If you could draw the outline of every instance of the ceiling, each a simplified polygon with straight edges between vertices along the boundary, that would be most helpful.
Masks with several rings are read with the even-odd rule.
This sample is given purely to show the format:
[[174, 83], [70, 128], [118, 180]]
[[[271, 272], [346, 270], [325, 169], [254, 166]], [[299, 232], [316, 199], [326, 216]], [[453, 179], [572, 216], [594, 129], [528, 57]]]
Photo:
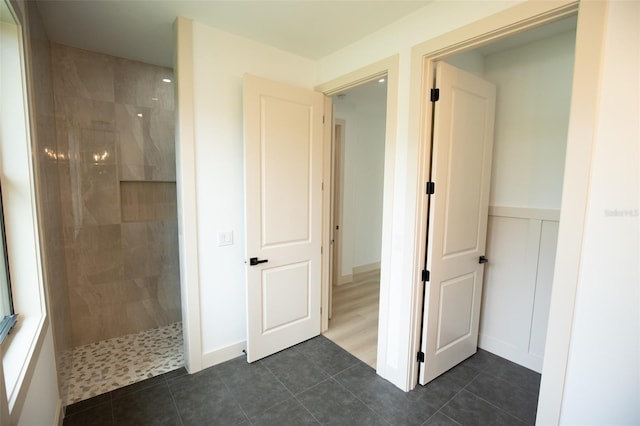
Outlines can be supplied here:
[[37, 4], [48, 36], [51, 41], [75, 47], [163, 66], [173, 66], [174, 36], [173, 24], [177, 16], [183, 16], [213, 27], [270, 45], [297, 55], [316, 60], [336, 51], [425, 6], [430, 0], [326, 0], [250, 1], [244, 0], [226, 1], [214, 0], [202, 1], [182, 0], [38, 0]]

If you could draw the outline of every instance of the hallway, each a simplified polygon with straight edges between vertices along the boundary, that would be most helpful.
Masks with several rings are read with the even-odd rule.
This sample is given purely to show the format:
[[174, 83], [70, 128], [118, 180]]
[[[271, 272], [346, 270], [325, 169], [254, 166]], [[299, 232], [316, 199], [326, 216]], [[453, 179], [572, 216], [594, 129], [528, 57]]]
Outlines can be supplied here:
[[329, 322], [329, 328], [323, 335], [371, 367], [376, 369], [380, 282], [380, 271], [376, 270], [355, 275], [352, 283], [339, 286], [333, 288], [333, 302], [332, 317]]

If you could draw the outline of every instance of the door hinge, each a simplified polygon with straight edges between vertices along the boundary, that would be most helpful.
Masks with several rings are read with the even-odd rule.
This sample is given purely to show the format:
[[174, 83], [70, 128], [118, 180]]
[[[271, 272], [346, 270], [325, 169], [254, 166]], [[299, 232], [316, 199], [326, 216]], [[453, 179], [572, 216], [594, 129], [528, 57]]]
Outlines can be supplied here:
[[435, 183], [430, 181], [428, 182], [426, 182], [426, 194], [429, 195], [433, 195], [435, 192]]
[[421, 351], [417, 353], [417, 362], [424, 363], [425, 359], [425, 355], [423, 351], [422, 353]]
[[438, 101], [440, 96], [440, 92], [438, 88], [432, 88], [430, 92], [430, 101], [432, 102], [436, 102]]
[[428, 282], [430, 279], [430, 273], [429, 271], [425, 269], [426, 270], [422, 270], [422, 281], [424, 282]]

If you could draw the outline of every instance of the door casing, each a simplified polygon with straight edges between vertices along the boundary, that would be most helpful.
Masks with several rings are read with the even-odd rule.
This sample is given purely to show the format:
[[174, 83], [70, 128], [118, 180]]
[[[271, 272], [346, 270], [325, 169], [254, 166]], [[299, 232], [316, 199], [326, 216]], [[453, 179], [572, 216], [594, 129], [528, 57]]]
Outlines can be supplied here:
[[[543, 2], [529, 1], [415, 46], [412, 51], [411, 87], [421, 90], [411, 90], [409, 137], [419, 140], [419, 183], [425, 182], [428, 172], [429, 146], [427, 142], [431, 132], [431, 106], [426, 92], [433, 81], [433, 63], [447, 56], [462, 52], [517, 33], [579, 13], [577, 31], [573, 86], [571, 104], [559, 237], [544, 364], [539, 399], [537, 421], [541, 424], [557, 424], [560, 420], [563, 393], [580, 265], [580, 255], [589, 184], [590, 157], [597, 114], [598, 95], [592, 90], [597, 84], [601, 71], [601, 58], [607, 6], [605, 2], [560, 1]], [[414, 359], [419, 343], [420, 303], [422, 299], [419, 266], [424, 258], [424, 233], [426, 229], [426, 202], [418, 198], [413, 285], [411, 321], [414, 326], [407, 356]], [[408, 391], [417, 381], [418, 363], [412, 362], [408, 372]], [[421, 191], [417, 191], [417, 197], [422, 197]]]
[[[381, 270], [381, 304], [384, 297], [382, 293], [385, 287], [384, 283], [389, 283], [388, 264], [390, 253], [393, 199], [392, 197], [395, 167], [395, 149], [397, 121], [397, 104], [399, 55], [394, 55], [348, 74], [320, 85], [314, 88], [327, 96], [331, 96], [349, 88], [377, 79], [384, 76], [387, 80], [387, 97], [384, 174]], [[322, 333], [328, 329], [331, 279], [330, 274], [330, 265], [333, 261], [333, 251], [327, 250], [330, 255], [323, 255], [322, 299], [321, 328]], [[323, 205], [323, 221], [326, 225], [323, 235], [323, 247], [331, 247], [331, 240], [333, 223], [329, 223], [332, 215], [332, 206], [330, 200], [330, 191], [325, 191], [325, 201]], [[332, 188], [334, 184], [332, 178], [331, 157], [332, 141], [325, 139], [325, 159], [329, 159], [324, 166], [325, 173], [323, 181], [326, 187]], [[386, 353], [385, 342], [381, 342], [379, 337], [378, 342], [378, 360], [382, 351]], [[378, 333], [380, 337], [380, 327], [386, 320], [381, 318]], [[386, 308], [380, 307], [380, 313], [386, 312]], [[325, 109], [331, 111], [330, 105]]]

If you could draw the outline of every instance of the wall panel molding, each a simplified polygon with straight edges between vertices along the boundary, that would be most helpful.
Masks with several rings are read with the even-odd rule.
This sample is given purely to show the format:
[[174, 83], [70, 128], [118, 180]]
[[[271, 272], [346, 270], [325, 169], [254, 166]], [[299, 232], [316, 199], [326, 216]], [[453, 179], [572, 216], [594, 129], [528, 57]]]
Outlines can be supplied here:
[[481, 319], [478, 346], [518, 364], [539, 372], [542, 367], [553, 275], [559, 221], [554, 219], [556, 211], [552, 210], [492, 206], [490, 210], [486, 252], [489, 259], [485, 273]]
[[559, 221], [560, 217], [560, 209], [545, 209], [522, 207], [500, 206], [489, 206], [489, 216], [509, 217], [514, 218], [533, 219], [551, 221]]

